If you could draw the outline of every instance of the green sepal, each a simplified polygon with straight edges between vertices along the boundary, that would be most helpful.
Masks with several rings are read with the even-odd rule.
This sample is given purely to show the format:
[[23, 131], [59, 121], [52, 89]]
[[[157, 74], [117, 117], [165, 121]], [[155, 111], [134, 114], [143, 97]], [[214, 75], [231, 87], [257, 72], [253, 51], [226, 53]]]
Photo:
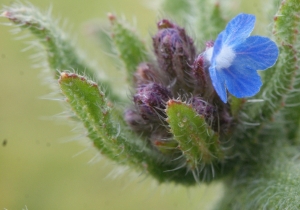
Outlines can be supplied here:
[[120, 21], [113, 15], [109, 13], [109, 18], [112, 26], [111, 31], [111, 36], [113, 44], [116, 49], [118, 55], [122, 61], [126, 70], [127, 75], [127, 79], [130, 84], [133, 84], [133, 75], [136, 70], [138, 65], [141, 63], [149, 60], [146, 47], [145, 42], [140, 39], [133, 29], [130, 29], [128, 25], [124, 20]]
[[187, 164], [191, 170], [193, 170], [204, 165], [211, 164], [219, 160], [222, 160], [224, 157], [223, 151], [221, 149], [219, 139], [219, 135], [211, 129], [212, 128], [206, 124], [204, 116], [199, 116], [196, 112], [192, 107], [192, 106], [180, 101], [176, 100], [169, 100], [166, 107], [167, 121], [170, 127], [170, 132], [174, 135], [174, 139], [178, 142], [178, 147], [182, 152], [186, 159]]

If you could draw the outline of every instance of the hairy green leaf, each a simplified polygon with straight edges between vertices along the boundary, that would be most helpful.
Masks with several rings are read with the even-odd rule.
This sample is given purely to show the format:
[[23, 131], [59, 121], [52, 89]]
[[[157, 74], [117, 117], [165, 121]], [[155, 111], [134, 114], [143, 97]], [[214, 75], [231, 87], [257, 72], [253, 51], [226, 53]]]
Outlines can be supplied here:
[[191, 171], [196, 171], [202, 169], [207, 165], [211, 165], [218, 161], [223, 159], [224, 155], [220, 147], [219, 136], [206, 124], [204, 116], [199, 116], [193, 108], [189, 105], [183, 102], [175, 100], [168, 100], [166, 111], [168, 118], [167, 120], [169, 124], [175, 140], [178, 142], [178, 147], [182, 152], [183, 155], [186, 159], [186, 163]]
[[[280, 54], [277, 63], [271, 68], [264, 72], [264, 81], [261, 91], [254, 98], [245, 103], [240, 113], [240, 121], [245, 125], [237, 127], [236, 132], [238, 136], [241, 133], [245, 133], [247, 129], [247, 138], [254, 139], [260, 129], [271, 120], [279, 110], [285, 110], [290, 119], [294, 122], [296, 127], [298, 127], [297, 123], [299, 118], [299, 112], [290, 107], [298, 107], [294, 97], [299, 87], [299, 79], [297, 79], [299, 73], [298, 62], [298, 58], [299, 52], [298, 47], [300, 43], [300, 40], [297, 32], [300, 25], [299, 18], [300, 6], [297, 0], [287, 0], [282, 3], [277, 14], [274, 19], [274, 28], [273, 32], [279, 47]], [[289, 125], [289, 126], [295, 132], [295, 127], [293, 128]]]
[[11, 6], [4, 8], [1, 16], [8, 18], [11, 21], [18, 27], [24, 29], [28, 29], [32, 34], [38, 38], [39, 43], [43, 45], [46, 54], [46, 58], [47, 62], [42, 64], [42, 68], [46, 69], [50, 68], [51, 71], [55, 74], [55, 78], [59, 78], [59, 71], [67, 69], [73, 69], [80, 74], [85, 75], [91, 78], [95, 78], [100, 80], [99, 83], [107, 89], [109, 93], [110, 98], [115, 101], [120, 101], [119, 97], [111, 93], [111, 89], [109, 85], [106, 80], [100, 78], [100, 74], [100, 70], [96, 68], [91, 66], [85, 59], [83, 55], [77, 48], [74, 42], [72, 42], [68, 35], [61, 30], [57, 25], [57, 21], [54, 21], [49, 13], [43, 14], [36, 8], [29, 4], [28, 5], [24, 5], [20, 3], [16, 3]]
[[136, 70], [138, 65], [142, 62], [148, 61], [148, 57], [145, 43], [142, 41], [132, 29], [130, 29], [124, 21], [119, 21], [113, 14], [108, 15], [112, 25], [112, 37], [113, 43], [117, 51], [119, 56], [123, 62], [127, 73], [127, 79], [132, 85], [133, 81], [133, 75]]

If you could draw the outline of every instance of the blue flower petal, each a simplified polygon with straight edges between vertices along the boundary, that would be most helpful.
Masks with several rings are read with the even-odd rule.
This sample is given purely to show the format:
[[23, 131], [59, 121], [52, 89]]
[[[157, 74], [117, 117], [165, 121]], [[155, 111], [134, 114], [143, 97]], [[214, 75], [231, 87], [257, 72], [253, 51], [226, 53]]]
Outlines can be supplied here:
[[209, 68], [209, 72], [211, 80], [215, 90], [223, 102], [226, 103], [227, 101], [227, 92], [226, 90], [224, 77], [220, 74], [218, 70], [216, 70], [216, 58], [222, 49], [223, 45], [223, 39], [224, 31], [218, 35], [218, 36], [214, 44], [212, 57], [211, 59], [211, 63]]
[[277, 45], [273, 41], [266, 37], [256, 36], [250, 36], [241, 44], [237, 46], [233, 49], [236, 53], [236, 57], [235, 60], [239, 61], [232, 65], [237, 65], [240, 67], [239, 68], [243, 69], [247, 68], [255, 70], [264, 70], [274, 65], [277, 59], [279, 53]]
[[259, 91], [262, 84], [260, 77], [255, 69], [247, 67], [245, 68], [241, 68], [239, 64], [241, 64], [240, 60], [236, 59], [233, 65], [227, 69], [222, 69], [219, 73], [221, 74], [225, 81], [226, 86], [229, 92], [236, 97], [240, 98], [249, 97], [254, 95]]
[[215, 90], [223, 102], [226, 103], [227, 101], [227, 94], [225, 84], [224, 76], [217, 70], [216, 70], [214, 66], [210, 66], [209, 71], [211, 80]]
[[231, 20], [227, 25], [225, 31], [224, 29], [223, 43], [229, 46], [233, 47], [240, 44], [242, 42], [247, 38], [249, 37], [254, 28], [255, 22], [256, 19], [254, 15], [246, 14], [241, 13]]

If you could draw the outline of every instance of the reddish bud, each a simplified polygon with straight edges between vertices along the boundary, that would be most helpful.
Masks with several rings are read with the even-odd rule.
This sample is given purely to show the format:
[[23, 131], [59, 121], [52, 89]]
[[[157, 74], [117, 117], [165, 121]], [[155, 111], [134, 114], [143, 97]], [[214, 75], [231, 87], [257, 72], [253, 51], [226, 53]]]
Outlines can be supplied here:
[[148, 63], [141, 63], [137, 68], [137, 70], [135, 74], [134, 75], [134, 79], [136, 84], [139, 85], [145, 84], [153, 82], [158, 82], [160, 79], [158, 75], [158, 72], [154, 69], [152, 65]]
[[194, 79], [194, 92], [197, 94], [203, 95], [205, 91], [205, 88], [207, 84], [207, 72], [205, 68], [205, 59], [203, 55], [201, 53], [195, 60], [193, 66], [192, 71], [191, 73]]
[[133, 130], [136, 132], [140, 132], [147, 133], [151, 131], [151, 125], [146, 122], [137, 111], [129, 109], [127, 110], [126, 110], [124, 114], [124, 118], [126, 122], [131, 128]]
[[134, 101], [137, 108], [139, 112], [143, 119], [148, 120], [155, 121], [160, 120], [159, 117], [160, 116], [166, 117], [164, 111], [166, 103], [172, 96], [170, 92], [167, 88], [155, 83], [148, 83], [150, 84], [141, 85], [137, 88], [137, 92], [134, 96]]
[[215, 107], [202, 99], [203, 98], [198, 97], [194, 97], [191, 99], [191, 103], [193, 107], [197, 113], [205, 118], [206, 122], [210, 125], [212, 125], [213, 121], [215, 120], [217, 111], [216, 107]]
[[171, 84], [173, 81], [172, 88], [172, 93], [176, 93], [180, 90], [184, 90], [187, 92], [191, 91], [192, 88], [190, 84], [192, 83], [191, 72], [191, 67], [195, 58], [195, 49], [193, 41], [186, 33], [184, 29], [174, 24], [167, 20], [163, 20], [158, 23], [158, 27], [159, 31], [153, 38], [153, 44], [159, 67], [163, 74], [167, 74], [167, 75]]
[[157, 28], [159, 29], [174, 28], [176, 27], [172, 22], [166, 19], [163, 19], [157, 23]]
[[152, 133], [150, 137], [150, 141], [154, 147], [158, 149], [161, 152], [165, 154], [169, 154], [169, 155], [180, 151], [176, 148], [178, 148], [178, 142], [174, 140], [174, 139], [170, 133], [163, 129], [157, 129]]

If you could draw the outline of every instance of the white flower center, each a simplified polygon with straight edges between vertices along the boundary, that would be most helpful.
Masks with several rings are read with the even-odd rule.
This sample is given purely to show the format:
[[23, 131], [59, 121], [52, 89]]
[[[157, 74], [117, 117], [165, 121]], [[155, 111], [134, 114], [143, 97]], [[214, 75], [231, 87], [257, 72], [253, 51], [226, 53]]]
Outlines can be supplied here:
[[236, 56], [235, 52], [232, 49], [232, 48], [224, 44], [220, 52], [216, 57], [216, 69], [219, 70], [224, 68], [228, 68], [232, 63], [234, 59]]
[[206, 60], [210, 62], [208, 63], [211, 63], [212, 53], [213, 55], [213, 49], [215, 48], [212, 47], [210, 48], [205, 51], [205, 55], [204, 55]]

